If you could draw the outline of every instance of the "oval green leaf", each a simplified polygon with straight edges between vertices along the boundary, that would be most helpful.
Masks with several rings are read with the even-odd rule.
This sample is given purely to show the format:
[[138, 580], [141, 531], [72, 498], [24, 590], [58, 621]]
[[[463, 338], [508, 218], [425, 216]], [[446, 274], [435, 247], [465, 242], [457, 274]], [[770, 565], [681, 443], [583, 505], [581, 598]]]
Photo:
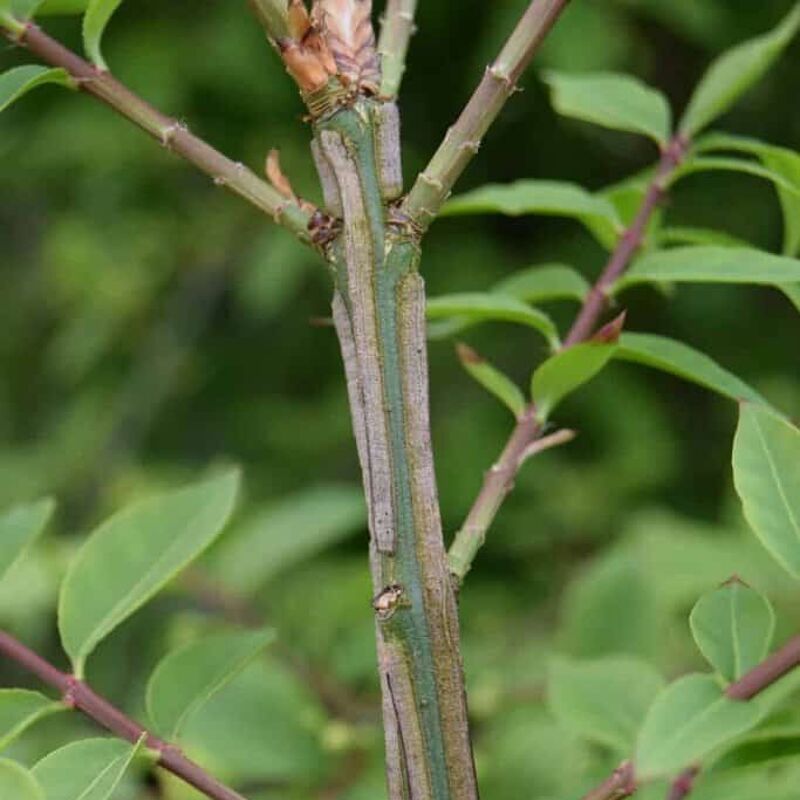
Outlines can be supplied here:
[[772, 254], [753, 248], [717, 247], [698, 246], [677, 248], [646, 254], [635, 262], [627, 274], [613, 286], [615, 292], [636, 284], [658, 282], [722, 283], [765, 285], [776, 285], [800, 282], [800, 260]]
[[658, 672], [645, 662], [631, 657], [615, 656], [589, 661], [579, 661], [559, 657], [551, 663], [548, 684], [549, 709], [564, 728], [583, 738], [613, 748], [622, 756], [628, 756], [633, 749], [638, 731], [647, 711], [665, 683]]
[[671, 130], [671, 114], [668, 102], [662, 94], [630, 75], [607, 72], [596, 72], [585, 74], [573, 74], [558, 72], [547, 72], [544, 77], [551, 89], [551, 100], [556, 111], [562, 115], [597, 124], [609, 128], [647, 136], [662, 145], [668, 140]]
[[132, 745], [124, 741], [107, 738], [95, 738], [74, 742], [51, 753], [36, 764], [31, 772], [44, 789], [46, 800], [109, 800], [125, 774], [139, 749], [139, 745]]
[[700, 651], [715, 670], [728, 682], [736, 681], [765, 658], [769, 651], [775, 629], [775, 616], [770, 602], [758, 592], [737, 579], [733, 579], [721, 587], [703, 596], [694, 607], [690, 615], [690, 624], [693, 636]]
[[465, 327], [487, 321], [508, 322], [526, 325], [534, 328], [544, 335], [552, 347], [557, 347], [559, 342], [557, 329], [551, 319], [543, 313], [512, 297], [491, 293], [461, 293], [442, 296], [428, 299], [427, 306], [427, 316], [429, 320], [459, 318]]
[[647, 714], [639, 734], [635, 760], [637, 776], [643, 781], [671, 775], [696, 762], [718, 747], [732, 740], [759, 722], [761, 712], [757, 704], [732, 701], [725, 696], [715, 678], [709, 675], [689, 675], [674, 682], [658, 695]]
[[749, 524], [769, 552], [794, 576], [800, 577], [800, 431], [786, 420], [763, 407], [744, 403], [740, 410], [739, 423], [734, 443], [733, 456], [734, 484], [741, 500], [745, 516]]
[[32, 543], [44, 530], [47, 523], [51, 517], [55, 507], [54, 501], [48, 498], [29, 504], [16, 506], [0, 515], [0, 580]]
[[558, 264], [547, 264], [531, 267], [514, 273], [494, 286], [492, 292], [511, 296], [525, 303], [535, 303], [556, 300], [574, 300], [582, 303], [590, 289], [590, 285], [580, 273], [571, 267]]
[[265, 631], [225, 633], [206, 637], [167, 655], [157, 666], [148, 683], [146, 698], [148, 713], [157, 732], [167, 740], [178, 739], [186, 721], [212, 697], [245, 668], [258, 653], [274, 639], [274, 633], [270, 629]]
[[49, 68], [37, 65], [24, 65], [8, 70], [0, 75], [0, 113], [17, 100], [38, 86], [49, 84], [55, 84], [74, 88], [74, 84], [66, 71], [59, 68]]
[[536, 407], [537, 419], [545, 421], [560, 402], [568, 395], [588, 382], [600, 372], [614, 355], [616, 348], [616, 344], [588, 342], [569, 347], [555, 354], [537, 368], [533, 374], [531, 382], [531, 395]]
[[522, 180], [509, 184], [490, 184], [454, 198], [444, 205], [442, 215], [453, 216], [495, 213], [513, 217], [534, 214], [558, 216], [573, 218], [587, 225], [591, 223], [600, 226], [600, 233], [613, 236], [621, 229], [620, 219], [612, 204], [604, 198], [593, 194], [582, 187], [572, 183], [541, 180]]
[[45, 796], [40, 786], [32, 774], [16, 762], [5, 759], [0, 759], [0, 797], [4, 800], [45, 800]]
[[238, 471], [233, 470], [212, 479], [166, 494], [135, 503], [112, 517], [91, 534], [70, 567], [62, 585], [59, 603], [59, 628], [64, 648], [71, 658], [75, 672], [81, 677], [86, 658], [107, 635], [151, 598], [181, 570], [202, 553], [221, 532], [233, 509], [239, 481]]
[[471, 348], [462, 343], [458, 343], [457, 350], [460, 362], [469, 375], [507, 407], [516, 418], [524, 412], [526, 404], [524, 395], [514, 382]]
[[20, 689], [0, 689], [0, 750], [3, 749], [39, 720], [59, 711], [64, 710], [65, 706], [37, 692]]
[[689, 136], [694, 136], [732, 106], [738, 98], [762, 77], [781, 53], [800, 27], [800, 4], [796, 6], [773, 31], [741, 44], [723, 54], [713, 62], [694, 92], [680, 125], [680, 131]]
[[26, 21], [34, 16], [43, 0], [0, 0], [0, 16], [6, 15], [15, 20]]
[[735, 401], [747, 400], [752, 402], [766, 405], [766, 401], [752, 388], [736, 376], [720, 366], [708, 356], [682, 342], [661, 336], [637, 333], [623, 333], [620, 338], [615, 358], [647, 366], [667, 372], [711, 390]]
[[83, 21], [83, 35], [84, 49], [88, 58], [101, 70], [108, 71], [107, 65], [103, 58], [101, 50], [101, 41], [107, 25], [113, 15], [121, 4], [123, 0], [90, 0]]

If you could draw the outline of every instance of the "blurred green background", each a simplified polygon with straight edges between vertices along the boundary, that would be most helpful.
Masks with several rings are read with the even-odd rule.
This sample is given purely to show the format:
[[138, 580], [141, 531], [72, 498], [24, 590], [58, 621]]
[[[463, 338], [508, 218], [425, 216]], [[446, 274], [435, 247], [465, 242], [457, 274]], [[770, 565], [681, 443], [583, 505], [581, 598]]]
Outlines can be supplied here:
[[[374, 800], [384, 796], [366, 543], [357, 467], [336, 340], [328, 324], [330, 284], [322, 265], [292, 239], [90, 99], [47, 87], [2, 115], [0, 128], [0, 506], [50, 493], [61, 506], [49, 540], [19, 565], [0, 594], [0, 623], [60, 662], [53, 612], [57, 581], [83, 532], [132, 497], [197, 477], [213, 463], [236, 462], [245, 469], [247, 494], [229, 535], [205, 563], [111, 638], [90, 667], [90, 679], [132, 713], [141, 714], [144, 680], [166, 648], [221, 623], [266, 620], [277, 628], [281, 643], [199, 714], [189, 732], [189, 751], [256, 800], [271, 798]], [[729, 462], [736, 407], [673, 378], [616, 364], [561, 409], [557, 422], [581, 431], [574, 445], [538, 458], [524, 469], [462, 593], [465, 659], [484, 796], [492, 800], [576, 797], [615, 759], [557, 729], [545, 706], [547, 657], [556, 650], [579, 656], [628, 653], [651, 659], [668, 676], [701, 664], [690, 643], [686, 614], [697, 596], [736, 571], [771, 596], [780, 611], [780, 635], [786, 635], [800, 606], [797, 594], [745, 531], [732, 491]], [[459, 188], [529, 177], [571, 180], [597, 190], [652, 164], [657, 154], [648, 142], [556, 117], [536, 72], [543, 68], [628, 70], [663, 90], [680, 110], [713, 54], [771, 27], [792, 4], [786, 0], [578, 0], [565, 15]], [[124, 4], [104, 40], [106, 56], [119, 78], [231, 156], [260, 169], [269, 148], [280, 147], [284, 167], [301, 194], [318, 199], [301, 102], [243, 3], [138, 1]], [[626, 296], [629, 329], [669, 334], [707, 352], [791, 414], [800, 414], [796, 310], [772, 289], [700, 286], [663, 294], [646, 288]], [[423, 0], [402, 97], [407, 179], [422, 167], [523, 7], [525, 0], [442, 2]], [[605, 253], [574, 222], [537, 218], [489, 218], [439, 221], [427, 239], [422, 268], [431, 294], [484, 289], [518, 269], [553, 259], [575, 265], [589, 278], [601, 269]], [[432, 416], [445, 529], [455, 531], [513, 424], [508, 414], [461, 371], [449, 341], [431, 344]], [[672, 223], [721, 229], [774, 252], [781, 241], [781, 219], [771, 186], [741, 175], [703, 174], [683, 181], [666, 208]], [[719, 128], [798, 149], [797, 44]], [[496, 324], [468, 332], [465, 339], [523, 383], [545, 352], [539, 339], [526, 330]], [[91, 728], [59, 716], [28, 734], [13, 752], [27, 760]], [[184, 800], [196, 796], [166, 781], [161, 786], [130, 784], [120, 798]], [[77, 48], [80, 34], [75, 18], [49, 19], [47, 30]], [[1, 68], [26, 61], [24, 53], [4, 44]], [[0, 664], [4, 686], [28, 680]], [[553, 312], [564, 327], [576, 310], [567, 304]]]

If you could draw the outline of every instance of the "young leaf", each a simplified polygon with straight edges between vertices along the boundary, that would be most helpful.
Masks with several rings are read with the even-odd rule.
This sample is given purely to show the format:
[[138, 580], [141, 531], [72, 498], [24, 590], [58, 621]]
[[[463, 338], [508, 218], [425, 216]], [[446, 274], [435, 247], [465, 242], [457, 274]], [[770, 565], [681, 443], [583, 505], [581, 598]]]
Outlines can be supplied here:
[[148, 682], [146, 700], [148, 713], [157, 732], [168, 740], [178, 739], [184, 725], [188, 718], [245, 668], [275, 637], [271, 630], [264, 631], [225, 633], [206, 637], [169, 654], [159, 663]]
[[646, 254], [635, 262], [625, 277], [615, 284], [614, 292], [640, 283], [661, 282], [734, 283], [764, 285], [776, 285], [800, 282], [800, 260], [772, 254], [753, 248], [713, 247], [683, 247]]
[[765, 658], [769, 651], [775, 627], [775, 616], [771, 605], [765, 597], [737, 579], [732, 579], [721, 587], [703, 596], [694, 607], [690, 616], [690, 624], [693, 636], [698, 647], [711, 666], [728, 682], [736, 681]]
[[31, 504], [16, 506], [0, 515], [0, 581], [10, 568], [32, 543], [43, 531], [53, 512], [55, 505], [49, 497]]
[[532, 303], [566, 299], [582, 302], [590, 290], [590, 285], [582, 275], [573, 268], [558, 264], [548, 264], [533, 267], [516, 272], [494, 286], [492, 292], [511, 296], [523, 302]]
[[214, 478], [161, 496], [140, 501], [119, 512], [94, 531], [78, 553], [63, 582], [59, 602], [59, 628], [64, 648], [71, 658], [76, 675], [82, 675], [85, 660], [106, 636], [152, 597], [181, 570], [204, 551], [220, 533], [232, 511], [240, 475], [234, 470]]
[[121, 740], [106, 738], [95, 738], [74, 742], [47, 755], [34, 766], [32, 773], [44, 789], [46, 800], [110, 800], [138, 751], [140, 745], [133, 745]]
[[123, 0], [90, 0], [87, 5], [87, 9], [83, 21], [83, 33], [84, 49], [90, 61], [101, 70], [108, 71], [107, 65], [103, 58], [101, 50], [101, 41], [106, 27], [112, 16], [121, 4]]
[[63, 704], [52, 700], [37, 692], [20, 689], [0, 689], [0, 751], [4, 748], [40, 719], [65, 708]]
[[633, 748], [638, 731], [648, 709], [664, 684], [660, 675], [646, 662], [631, 657], [616, 656], [590, 661], [577, 661], [565, 658], [556, 658], [549, 669], [548, 696], [550, 710], [563, 727], [579, 736], [615, 749], [620, 755], [627, 756]]
[[767, 409], [756, 405], [742, 404], [734, 443], [733, 456], [734, 483], [742, 503], [745, 517], [753, 530], [770, 553], [794, 576], [800, 577], [800, 430]]
[[800, 27], [800, 5], [796, 5], [778, 26], [771, 32], [741, 44], [728, 51], [714, 61], [696, 89], [680, 124], [680, 130], [689, 137], [694, 136], [732, 106], [740, 96], [761, 78], [779, 56]]
[[458, 343], [456, 348], [459, 359], [463, 367], [477, 382], [498, 399], [517, 417], [523, 413], [526, 405], [524, 396], [520, 389], [503, 373], [498, 370], [470, 347], [462, 343]]
[[562, 115], [598, 124], [605, 127], [644, 135], [651, 138], [658, 144], [663, 144], [668, 140], [671, 130], [671, 112], [667, 101], [663, 95], [632, 76], [615, 73], [603, 73], [573, 74], [557, 72], [547, 72], [544, 77], [551, 89], [551, 100], [556, 111]]
[[453, 317], [462, 318], [464, 324], [474, 325], [486, 321], [499, 321], [523, 324], [534, 328], [544, 335], [551, 347], [557, 347], [559, 342], [556, 327], [550, 318], [541, 312], [512, 297], [491, 293], [465, 293], [447, 295], [427, 299], [427, 316], [429, 320], [434, 320]]
[[738, 172], [761, 178], [773, 183], [777, 189], [784, 191], [800, 198], [800, 187], [779, 172], [749, 160], [732, 158], [696, 156], [685, 161], [673, 174], [670, 184], [673, 184], [682, 178], [695, 173], [711, 171], [727, 171]]
[[655, 368], [670, 373], [716, 392], [735, 401], [745, 400], [766, 405], [766, 401], [752, 388], [704, 354], [679, 341], [656, 335], [636, 333], [622, 333], [615, 358]]
[[73, 83], [67, 72], [62, 69], [49, 68], [37, 65], [24, 65], [8, 70], [0, 75], [0, 113], [17, 100], [36, 87], [47, 84], [59, 84], [73, 89]]
[[16, 762], [5, 759], [0, 759], [0, 797], [4, 800], [45, 800], [45, 796], [39, 784], [30, 772]]
[[732, 701], [726, 698], [714, 676], [694, 674], [677, 680], [660, 693], [648, 711], [638, 737], [635, 761], [638, 778], [645, 780], [668, 776], [698, 761], [711, 751], [745, 732], [760, 720], [760, 711], [757, 704]]
[[783, 284], [778, 288], [782, 291], [795, 307], [800, 312], [800, 284]]
[[613, 356], [616, 350], [616, 343], [587, 342], [569, 347], [552, 356], [534, 371], [531, 382], [531, 394], [536, 407], [538, 420], [545, 421], [560, 402], [568, 395], [589, 381], [598, 374]]
[[571, 183], [540, 180], [521, 180], [510, 184], [491, 184], [456, 197], [444, 205], [442, 212], [445, 216], [469, 215], [495, 213], [511, 216], [535, 214], [561, 216], [577, 219], [585, 224], [591, 222], [601, 225], [604, 231], [617, 232], [622, 225], [612, 204], [604, 198], [594, 195], [583, 188]]
[[365, 526], [366, 514], [362, 492], [352, 486], [318, 486], [294, 494], [257, 512], [228, 534], [216, 554], [215, 573], [221, 581], [241, 595], [252, 594], [282, 572], [307, 559]]

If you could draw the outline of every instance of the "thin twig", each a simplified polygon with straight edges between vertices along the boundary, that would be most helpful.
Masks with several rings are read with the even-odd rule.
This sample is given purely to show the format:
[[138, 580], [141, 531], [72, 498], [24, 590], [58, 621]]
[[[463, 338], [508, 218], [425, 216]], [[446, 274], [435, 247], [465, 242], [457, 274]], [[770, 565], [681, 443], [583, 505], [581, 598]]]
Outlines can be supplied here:
[[608, 302], [608, 293], [611, 288], [628, 267], [633, 257], [644, 241], [647, 227], [655, 211], [662, 201], [671, 177], [683, 159], [689, 144], [685, 137], [677, 133], [664, 149], [653, 178], [648, 187], [633, 223], [620, 238], [615, 249], [600, 276], [590, 291], [564, 342], [565, 347], [584, 341], [592, 335]]
[[582, 800], [621, 800], [634, 794], [637, 789], [635, 774], [633, 764], [627, 761], [621, 764], [604, 782], [583, 796]]
[[[608, 293], [613, 284], [627, 269], [633, 257], [644, 241], [648, 223], [664, 197], [666, 188], [672, 175], [681, 162], [690, 143], [683, 137], [677, 134], [666, 146], [633, 223], [621, 236], [603, 271], [587, 296], [564, 342], [564, 348], [588, 340], [593, 336], [608, 302]], [[530, 405], [520, 417], [495, 467], [487, 473], [480, 491], [448, 554], [451, 570], [461, 581], [467, 573], [503, 501], [512, 488], [517, 471], [525, 461], [515, 457], [541, 437], [541, 428], [535, 421], [534, 405]]]
[[459, 583], [463, 581], [485, 539], [486, 534], [507, 495], [513, 489], [515, 477], [524, 462], [538, 453], [571, 441], [577, 435], [572, 430], [561, 430], [539, 439], [541, 430], [536, 418], [535, 406], [529, 405], [519, 418], [518, 423], [502, 454], [486, 475], [480, 492], [462, 527], [456, 534], [448, 553], [448, 565], [451, 573]]
[[381, 61], [382, 80], [380, 89], [381, 95], [387, 98], [394, 98], [398, 93], [405, 69], [407, 54], [411, 37], [415, 31], [414, 19], [418, 0], [388, 0], [386, 7], [378, 48]]
[[792, 639], [763, 662], [755, 667], [741, 678], [727, 687], [726, 694], [730, 699], [744, 701], [751, 699], [785, 675], [800, 665], [800, 635]]
[[666, 800], [683, 800], [690, 795], [693, 790], [696, 779], [700, 772], [699, 766], [692, 766], [681, 772], [675, 780], [671, 784], [667, 794]]
[[483, 137], [517, 87], [517, 82], [569, 0], [533, 0], [495, 62], [488, 67], [482, 80], [456, 122], [447, 133], [441, 145], [426, 168], [418, 177], [403, 205], [403, 211], [422, 231], [429, 226], [457, 180], [478, 151]]
[[245, 199], [305, 242], [309, 242], [308, 224], [312, 214], [283, 196], [273, 187], [244, 165], [230, 159], [190, 132], [184, 124], [161, 113], [118, 81], [109, 73], [98, 69], [48, 35], [39, 27], [31, 23], [16, 29], [6, 28], [4, 32], [9, 39], [27, 49], [45, 63], [66, 70], [80, 89], [102, 101], [152, 136], [164, 147], [180, 156], [211, 177], [216, 185], [225, 187]]
[[242, 795], [224, 785], [210, 775], [197, 764], [185, 757], [177, 747], [154, 736], [102, 697], [97, 694], [84, 682], [61, 671], [4, 631], [0, 631], [0, 654], [37, 677], [60, 693], [65, 704], [78, 710], [118, 737], [135, 744], [144, 736], [145, 747], [157, 754], [159, 765], [213, 800], [246, 800]]

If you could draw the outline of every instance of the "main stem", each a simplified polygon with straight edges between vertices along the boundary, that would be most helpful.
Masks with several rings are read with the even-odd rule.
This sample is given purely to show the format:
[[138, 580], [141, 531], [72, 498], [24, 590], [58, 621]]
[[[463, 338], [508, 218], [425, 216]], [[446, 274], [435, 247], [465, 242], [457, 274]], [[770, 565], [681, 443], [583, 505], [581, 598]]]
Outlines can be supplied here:
[[399, 157], [396, 109], [389, 105], [362, 98], [354, 107], [342, 109], [315, 125], [315, 151], [330, 210], [342, 213], [343, 231], [328, 253], [336, 278], [334, 317], [346, 368], [350, 404], [368, 504], [380, 678], [382, 689], [390, 800], [477, 800], [478, 794], [471, 751], [460, 651], [456, 601], [447, 568], [438, 503], [429, 426], [424, 287], [418, 271], [418, 248], [405, 224], [392, 222], [391, 203], [398, 191]]

